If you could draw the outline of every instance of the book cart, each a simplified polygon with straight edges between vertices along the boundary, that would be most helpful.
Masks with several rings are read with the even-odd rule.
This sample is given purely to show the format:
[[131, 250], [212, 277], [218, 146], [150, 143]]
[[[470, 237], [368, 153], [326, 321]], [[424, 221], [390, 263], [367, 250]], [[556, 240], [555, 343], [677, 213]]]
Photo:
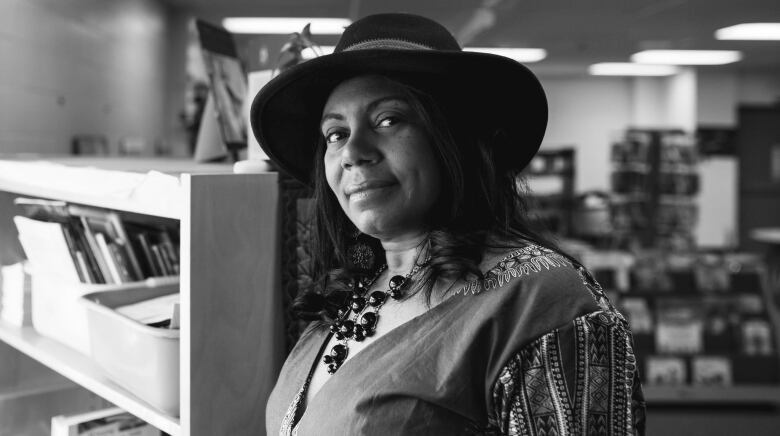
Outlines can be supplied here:
[[177, 220], [179, 225], [181, 318], [179, 352], [179, 414], [164, 412], [115, 383], [90, 357], [40, 333], [33, 327], [15, 327], [0, 320], [0, 340], [78, 385], [149, 423], [168, 434], [182, 436], [264, 434], [264, 405], [284, 356], [284, 337], [280, 313], [278, 191], [276, 173], [233, 174], [231, 165], [205, 164], [173, 160], [77, 158], [66, 157], [37, 161], [0, 157], [0, 191], [12, 195], [58, 200], [131, 214]]

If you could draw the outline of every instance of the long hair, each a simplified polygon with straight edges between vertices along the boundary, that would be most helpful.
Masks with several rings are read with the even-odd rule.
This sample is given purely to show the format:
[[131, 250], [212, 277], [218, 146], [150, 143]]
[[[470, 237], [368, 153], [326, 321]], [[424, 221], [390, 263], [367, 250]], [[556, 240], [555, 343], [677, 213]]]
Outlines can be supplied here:
[[[432, 96], [398, 80], [408, 100], [428, 134], [428, 138], [441, 171], [443, 189], [432, 216], [428, 217], [430, 266], [415, 285], [415, 291], [425, 292], [426, 300], [430, 302], [435, 283], [440, 279], [483, 279], [479, 266], [486, 248], [511, 248], [529, 242], [557, 250], [556, 244], [530, 220], [525, 184], [519, 174], [521, 169], [501, 169], [493, 151], [508, 146], [501, 131], [477, 132], [449, 124], [445, 115]], [[314, 211], [311, 247], [311, 286], [301, 292], [293, 304], [293, 311], [303, 320], [333, 320], [350, 295], [348, 283], [366, 273], [351, 267], [346, 253], [358, 230], [345, 214], [326, 180], [324, 164], [325, 142], [321, 137], [314, 158]], [[373, 240], [377, 252], [379, 265], [384, 261], [384, 253], [378, 241]], [[461, 126], [465, 123], [452, 123]]]

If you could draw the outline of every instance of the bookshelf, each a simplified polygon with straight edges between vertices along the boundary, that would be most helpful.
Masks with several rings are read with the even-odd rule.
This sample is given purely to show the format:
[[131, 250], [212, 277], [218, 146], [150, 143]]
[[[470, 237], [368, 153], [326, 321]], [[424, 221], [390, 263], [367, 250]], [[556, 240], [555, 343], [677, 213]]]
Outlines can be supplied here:
[[181, 308], [180, 353], [180, 412], [178, 417], [160, 411], [111, 381], [89, 357], [38, 333], [31, 327], [18, 328], [0, 322], [0, 340], [81, 386], [170, 434], [179, 436], [264, 434], [264, 411], [266, 398], [272, 387], [284, 356], [279, 267], [278, 185], [276, 173], [234, 174], [228, 164], [198, 164], [180, 160], [82, 158], [45, 156], [45, 162], [34, 156], [24, 158], [0, 156], [0, 191], [26, 196], [52, 199], [145, 215], [177, 219], [180, 224], [180, 288]]

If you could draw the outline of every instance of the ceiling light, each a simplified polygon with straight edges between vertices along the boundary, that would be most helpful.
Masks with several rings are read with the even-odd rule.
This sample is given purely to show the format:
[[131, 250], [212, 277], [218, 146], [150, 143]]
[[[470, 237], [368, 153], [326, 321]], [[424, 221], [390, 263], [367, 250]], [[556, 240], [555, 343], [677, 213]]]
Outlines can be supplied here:
[[636, 63], [649, 64], [682, 65], [719, 65], [731, 63], [739, 61], [742, 57], [741, 52], [737, 51], [721, 50], [645, 50], [632, 55], [631, 60]]
[[672, 65], [660, 65], [629, 63], [605, 62], [590, 65], [588, 70], [591, 75], [622, 76], [666, 76], [673, 75], [679, 72], [679, 68]]
[[311, 33], [315, 35], [339, 35], [343, 32], [344, 28], [351, 24], [351, 20], [339, 18], [304, 18], [297, 17], [293, 18], [275, 17], [229, 17], [222, 20], [223, 27], [232, 33], [255, 34], [288, 34], [301, 31], [305, 25], [311, 23]]
[[780, 40], [780, 23], [745, 23], [718, 29], [715, 33], [715, 37], [720, 40]]
[[487, 53], [499, 55], [513, 59], [519, 62], [537, 62], [545, 59], [547, 54], [546, 50], [538, 48], [498, 48], [476, 47], [465, 47], [463, 51], [469, 51]]

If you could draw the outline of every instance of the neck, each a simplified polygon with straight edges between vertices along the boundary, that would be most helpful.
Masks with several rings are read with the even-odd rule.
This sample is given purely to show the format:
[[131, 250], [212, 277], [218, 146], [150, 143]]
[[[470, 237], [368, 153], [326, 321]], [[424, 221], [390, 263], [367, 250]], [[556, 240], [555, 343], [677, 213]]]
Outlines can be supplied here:
[[390, 240], [381, 240], [384, 251], [389, 272], [396, 274], [406, 274], [413, 268], [415, 261], [418, 261], [419, 251], [424, 248], [424, 242], [427, 236], [427, 233], [423, 233], [407, 237]]

